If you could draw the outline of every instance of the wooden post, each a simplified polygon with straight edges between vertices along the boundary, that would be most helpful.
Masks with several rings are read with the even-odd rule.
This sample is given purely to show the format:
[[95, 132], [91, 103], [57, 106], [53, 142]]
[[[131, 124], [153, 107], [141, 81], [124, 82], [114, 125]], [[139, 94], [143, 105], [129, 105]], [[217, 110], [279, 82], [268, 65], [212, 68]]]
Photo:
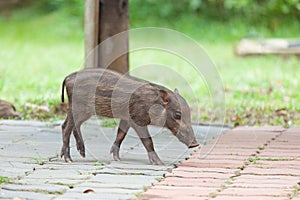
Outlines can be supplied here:
[[98, 30], [99, 20], [99, 0], [86, 0], [85, 3], [85, 19], [84, 23], [85, 35], [85, 60], [84, 67], [87, 68], [92, 68], [97, 67], [98, 63], [98, 53], [97, 48], [96, 48], [99, 42], [98, 39], [98, 34], [99, 28]]
[[[85, 67], [107, 67], [124, 73], [128, 72], [129, 68], [128, 59], [128, 33], [123, 33], [117, 36], [115, 35], [128, 30], [129, 25], [128, 4], [128, 0], [86, 0], [85, 29], [85, 36], [86, 62]], [[94, 50], [100, 43], [100, 47], [95, 50], [93, 55], [88, 55], [91, 50], [92, 45]]]

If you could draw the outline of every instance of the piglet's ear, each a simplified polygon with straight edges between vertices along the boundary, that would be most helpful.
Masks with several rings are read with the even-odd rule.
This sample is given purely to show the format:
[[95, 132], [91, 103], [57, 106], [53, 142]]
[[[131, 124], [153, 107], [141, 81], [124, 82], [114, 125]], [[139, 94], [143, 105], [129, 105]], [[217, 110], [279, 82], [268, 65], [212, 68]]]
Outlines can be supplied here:
[[165, 90], [160, 90], [160, 94], [163, 101], [163, 104], [166, 105], [169, 103], [169, 95], [167, 91]]
[[177, 88], [175, 88], [174, 91], [175, 94], [179, 94], [179, 92]]

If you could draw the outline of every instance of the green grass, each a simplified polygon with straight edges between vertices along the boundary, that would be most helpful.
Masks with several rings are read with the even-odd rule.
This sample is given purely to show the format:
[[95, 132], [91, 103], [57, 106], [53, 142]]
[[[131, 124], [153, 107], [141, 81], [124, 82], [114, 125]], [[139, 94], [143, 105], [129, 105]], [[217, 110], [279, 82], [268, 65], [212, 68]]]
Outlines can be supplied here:
[[[0, 41], [1, 45], [0, 54], [1, 61], [0, 66], [0, 85], [1, 97], [14, 103], [19, 110], [24, 113], [26, 118], [32, 118], [36, 116], [25, 114], [29, 112], [24, 106], [28, 102], [40, 105], [45, 105], [51, 107], [60, 102], [60, 89], [63, 78], [68, 74], [81, 68], [84, 60], [83, 53], [84, 40], [82, 30], [76, 31], [76, 29], [82, 28], [79, 22], [70, 22], [70, 17], [64, 22], [64, 15], [57, 13], [46, 15], [40, 15], [36, 17], [26, 16], [28, 11], [18, 11], [8, 20], [0, 17], [0, 33], [1, 37]], [[44, 118], [54, 117], [53, 114], [46, 115]], [[20, 17], [21, 13], [26, 17]]]
[[71, 189], [73, 189], [75, 186], [75, 184], [71, 184], [71, 183], [68, 184], [60, 182], [56, 182], [52, 184], [56, 185], [65, 186], [66, 186], [70, 188]]
[[[197, 41], [204, 49], [215, 63], [223, 84], [225, 92], [226, 118], [224, 122], [235, 125], [280, 125], [285, 126], [300, 125], [300, 98], [299, 94], [300, 88], [300, 74], [299, 59], [294, 57], [286, 58], [275, 56], [237, 57], [234, 53], [234, 45], [244, 36], [296, 38], [299, 34], [299, 21], [292, 19], [278, 21], [278, 27], [274, 30], [269, 29], [267, 19], [254, 25], [238, 18], [223, 22], [192, 16], [188, 14], [173, 21], [160, 20], [154, 16], [150, 16], [146, 19], [138, 18], [132, 9], [131, 14], [131, 27], [136, 28], [146, 26], [157, 26], [171, 28], [181, 32]], [[27, 119], [54, 120], [62, 117], [52, 112], [38, 114], [25, 106], [27, 102], [39, 105], [46, 105], [53, 111], [60, 102], [61, 83], [65, 76], [72, 72], [82, 68], [84, 61], [84, 46], [83, 23], [80, 19], [67, 15], [60, 11], [47, 14], [36, 13], [31, 8], [14, 11], [9, 19], [0, 15], [0, 59], [0, 86], [1, 98], [10, 101], [15, 104], [17, 108]], [[198, 110], [193, 109], [193, 119], [202, 122], [223, 121], [217, 117], [212, 117], [212, 112], [214, 108], [211, 95], [203, 78], [194, 72], [189, 64], [177, 56], [164, 52], [147, 50], [131, 53], [130, 58], [130, 65], [133, 73], [156, 82], [160, 82], [173, 89], [177, 87], [188, 100], [192, 107], [199, 106]], [[144, 68], [151, 71], [147, 74], [140, 73], [133, 69], [137, 69], [143, 64], [148, 64], [153, 61], [170, 67], [186, 81], [191, 89], [187, 89], [184, 82], [179, 82], [164, 75], [171, 70], [156, 72], [157, 68]], [[285, 110], [284, 114], [277, 114], [278, 109]]]
[[10, 180], [10, 178], [2, 176], [0, 176], [0, 184], [9, 182]]
[[247, 160], [252, 163], [254, 164], [258, 163], [256, 162], [260, 160], [260, 158], [256, 156], [257, 157], [249, 157]]
[[40, 158], [34, 158], [31, 160], [36, 161], [34, 162], [39, 165], [43, 165], [47, 162], [46, 161]]

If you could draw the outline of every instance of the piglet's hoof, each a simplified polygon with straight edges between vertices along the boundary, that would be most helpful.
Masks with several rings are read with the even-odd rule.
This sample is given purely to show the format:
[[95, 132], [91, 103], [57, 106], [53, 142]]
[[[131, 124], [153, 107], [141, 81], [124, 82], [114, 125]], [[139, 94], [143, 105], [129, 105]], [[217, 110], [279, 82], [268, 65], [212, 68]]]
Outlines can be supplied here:
[[85, 157], [85, 148], [83, 144], [81, 144], [77, 143], [77, 149], [80, 154], [84, 159]]
[[119, 149], [120, 149], [117, 145], [113, 144], [111, 148], [110, 153], [114, 154], [113, 155], [114, 160], [116, 161], [120, 161], [119, 153]]
[[72, 163], [73, 162], [71, 158], [65, 158], [65, 162], [68, 163]]
[[64, 157], [65, 162], [70, 163], [72, 163], [73, 162], [70, 156], [69, 149], [70, 148], [62, 148], [61, 153], [61, 158]]
[[164, 165], [164, 164], [160, 159], [156, 153], [157, 152], [152, 151], [154, 152], [148, 152], [148, 155], [150, 163], [154, 165]]
[[[72, 163], [74, 161], [70, 158], [72, 157], [64, 156], [66, 164], [67, 163]], [[63, 156], [64, 155], [61, 155], [61, 159]]]

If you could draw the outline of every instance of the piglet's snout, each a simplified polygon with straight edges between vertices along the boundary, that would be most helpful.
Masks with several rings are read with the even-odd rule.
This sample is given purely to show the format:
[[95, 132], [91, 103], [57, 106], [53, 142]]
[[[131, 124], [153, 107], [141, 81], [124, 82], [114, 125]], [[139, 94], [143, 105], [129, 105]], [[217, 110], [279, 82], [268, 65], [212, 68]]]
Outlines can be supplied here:
[[195, 138], [191, 144], [190, 144], [188, 148], [193, 148], [199, 146], [199, 144]]

